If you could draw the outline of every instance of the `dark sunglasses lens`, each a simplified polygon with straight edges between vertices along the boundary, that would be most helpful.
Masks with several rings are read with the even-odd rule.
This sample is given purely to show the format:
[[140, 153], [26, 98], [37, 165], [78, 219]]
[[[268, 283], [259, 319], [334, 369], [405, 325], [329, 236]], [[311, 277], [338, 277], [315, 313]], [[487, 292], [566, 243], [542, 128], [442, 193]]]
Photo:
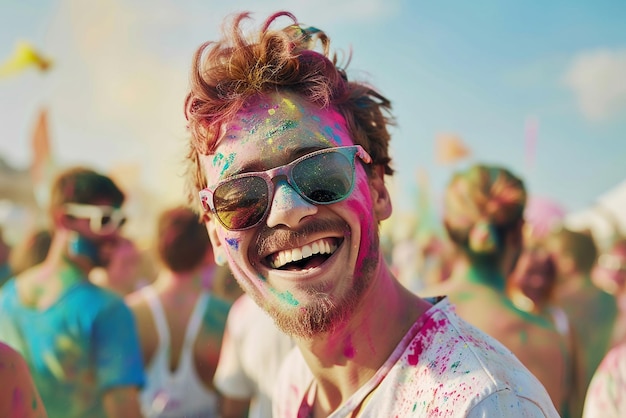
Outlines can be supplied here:
[[262, 219], [268, 207], [269, 201], [269, 191], [266, 182], [262, 178], [250, 176], [232, 180], [222, 184], [216, 189], [213, 195], [215, 211], [221, 222], [228, 228], [233, 230], [246, 228], [254, 225]]
[[354, 171], [351, 161], [339, 152], [330, 152], [317, 155], [302, 161], [293, 167], [292, 174], [293, 179], [299, 189], [307, 198], [316, 203], [332, 203], [346, 198], [351, 191], [353, 185]]

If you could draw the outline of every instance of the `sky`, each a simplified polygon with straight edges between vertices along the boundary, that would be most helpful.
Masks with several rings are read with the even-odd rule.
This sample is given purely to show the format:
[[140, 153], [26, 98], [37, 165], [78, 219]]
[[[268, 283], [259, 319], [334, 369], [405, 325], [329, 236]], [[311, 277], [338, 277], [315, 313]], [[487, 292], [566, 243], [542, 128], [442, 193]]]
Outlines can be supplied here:
[[[355, 0], [282, 1], [146, 0], [41, 0], [36, 2], [0, 0], [0, 64], [12, 55], [17, 41], [26, 40], [54, 63], [46, 74], [30, 69], [10, 77], [0, 78], [0, 155], [17, 168], [30, 165], [30, 138], [38, 109], [48, 109], [53, 152], [57, 165], [87, 164], [104, 171], [132, 166], [138, 182], [162, 198], [165, 205], [182, 199], [182, 165], [187, 137], [183, 109], [193, 51], [203, 42], [217, 39], [223, 17], [249, 9], [254, 19], [248, 26], [259, 25], [270, 12], [289, 9], [304, 24], [324, 30], [331, 39], [331, 50], [345, 56], [352, 52], [347, 76], [370, 83], [391, 100], [397, 125], [392, 128], [392, 154], [396, 171], [393, 188], [397, 211], [411, 211], [417, 172], [427, 173], [433, 200], [437, 202], [453, 172], [476, 162], [503, 165], [523, 178], [531, 196], [550, 198], [569, 212], [583, 210], [626, 179], [626, 4], [622, 0], [505, 2], [482, 0], [467, 1]], [[470, 151], [469, 157], [445, 166], [436, 160], [436, 137], [458, 136]]]

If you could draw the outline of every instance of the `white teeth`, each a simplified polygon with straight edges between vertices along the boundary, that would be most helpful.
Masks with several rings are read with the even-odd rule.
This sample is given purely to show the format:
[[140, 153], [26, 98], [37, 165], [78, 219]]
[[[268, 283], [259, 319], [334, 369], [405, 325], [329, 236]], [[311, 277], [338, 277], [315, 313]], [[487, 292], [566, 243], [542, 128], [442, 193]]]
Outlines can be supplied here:
[[302, 258], [307, 258], [311, 256], [313, 254], [312, 247], [308, 245], [306, 245], [302, 247], [301, 255], [302, 253]]
[[292, 261], [298, 261], [302, 259], [303, 258], [302, 253], [302, 249], [298, 248], [296, 248], [292, 250]]
[[273, 259], [271, 263], [273, 268], [279, 268], [292, 261], [298, 261], [312, 256], [316, 254], [332, 254], [336, 250], [337, 246], [326, 239], [321, 239], [311, 244], [305, 245], [300, 248], [296, 248], [289, 250], [283, 250], [273, 255]]

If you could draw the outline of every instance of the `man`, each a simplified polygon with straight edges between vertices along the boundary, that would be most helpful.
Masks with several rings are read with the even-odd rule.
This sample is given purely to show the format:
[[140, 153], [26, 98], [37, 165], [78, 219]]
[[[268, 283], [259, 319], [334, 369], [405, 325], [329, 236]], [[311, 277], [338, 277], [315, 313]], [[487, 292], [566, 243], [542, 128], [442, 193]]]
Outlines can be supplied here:
[[0, 293], [0, 340], [5, 341], [24, 356], [32, 372], [35, 383], [50, 417], [140, 417], [138, 390], [143, 383], [143, 369], [133, 316], [121, 298], [92, 284], [88, 279], [89, 270], [97, 266], [106, 266], [119, 237], [119, 230], [125, 220], [121, 207], [125, 196], [110, 178], [85, 168], [73, 168], [60, 173], [52, 185], [49, 212], [54, 232], [48, 255], [42, 263], [9, 280]]
[[557, 283], [555, 291], [555, 300], [565, 311], [575, 332], [585, 371], [583, 383], [583, 387], [587, 387], [596, 369], [610, 348], [612, 334], [617, 316], [617, 303], [614, 296], [597, 287], [591, 279], [591, 273], [596, 262], [597, 254], [597, 248], [593, 238], [589, 232], [574, 231], [567, 228], [563, 228], [554, 232], [548, 239], [547, 245], [553, 255], [557, 268]]
[[583, 418], [594, 418], [598, 417], [607, 418], [618, 418], [623, 417], [626, 410], [626, 397], [623, 395], [626, 391], [626, 341], [622, 341], [611, 348], [606, 355], [596, 370], [591, 381], [585, 398], [584, 405]]
[[201, 269], [207, 253], [211, 251], [211, 245], [203, 225], [199, 222], [196, 214], [189, 207], [176, 207], [163, 211], [158, 218], [156, 249], [161, 268], [154, 283], [127, 296], [126, 300], [136, 317], [145, 366], [146, 384], [141, 393], [142, 410], [146, 418], [185, 417], [218, 417], [218, 395], [212, 382], [219, 356], [230, 302], [217, 298], [203, 288]]
[[[192, 134], [189, 156], [191, 180], [204, 210], [204, 216], [217, 261], [226, 260], [243, 289], [270, 315], [281, 329], [292, 336], [299, 350], [291, 351], [283, 364], [275, 389], [273, 417], [420, 416], [505, 416], [513, 411], [520, 416], [558, 416], [544, 388], [512, 354], [499, 343], [459, 319], [445, 299], [434, 305], [408, 291], [394, 278], [384, 260], [379, 241], [378, 224], [391, 215], [391, 199], [384, 182], [384, 174], [392, 174], [388, 152], [389, 101], [364, 84], [348, 80], [346, 73], [328, 59], [329, 38], [317, 29], [300, 27], [291, 13], [281, 12], [269, 17], [259, 32], [244, 36], [240, 24], [248, 14], [239, 14], [221, 41], [203, 45], [195, 55], [186, 112]], [[270, 28], [281, 15], [295, 22], [281, 31]], [[309, 49], [320, 43], [322, 52]]]

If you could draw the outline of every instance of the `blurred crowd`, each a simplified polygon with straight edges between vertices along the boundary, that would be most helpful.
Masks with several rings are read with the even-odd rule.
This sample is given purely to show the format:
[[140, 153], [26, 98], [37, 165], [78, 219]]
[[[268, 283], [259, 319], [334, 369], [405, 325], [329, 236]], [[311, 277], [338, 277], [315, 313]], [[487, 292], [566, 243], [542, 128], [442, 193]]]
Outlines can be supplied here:
[[[70, 349], [79, 350], [94, 342], [92, 334], [96, 325], [106, 330], [110, 325], [92, 323], [84, 336], [90, 341], [63, 341], [66, 323], [42, 340], [42, 335], [32, 336], [22, 328], [33, 326], [33, 311], [49, 312], [61, 298], [85, 285], [100, 289], [110, 298], [119, 298], [129, 313], [122, 318], [136, 325], [136, 336], [120, 337], [119, 347], [125, 359], [135, 356], [142, 361], [131, 367], [126, 360], [119, 371], [136, 368], [135, 376], [112, 380], [110, 384], [136, 388], [137, 417], [189, 416], [270, 417], [273, 375], [293, 344], [290, 338], [278, 330], [271, 319], [240, 289], [228, 267], [217, 265], [206, 231], [196, 212], [185, 206], [169, 208], [159, 215], [149, 247], [141, 248], [134, 239], [124, 234], [123, 192], [105, 176], [86, 168], [71, 168], [58, 177], [59, 201], [51, 203], [49, 227], [32, 230], [13, 245], [0, 238], [0, 309], [3, 313], [0, 340], [25, 355], [36, 385], [50, 416], [62, 416], [76, 397], [82, 397], [93, 411], [108, 410], [106, 402], [76, 383], [68, 371], [80, 366], [76, 355], [52, 360], [45, 357], [46, 345], [68, 344]], [[502, 341], [543, 383], [562, 417], [582, 417], [587, 394], [610, 381], [607, 377], [626, 343], [626, 239], [617, 234], [609, 246], [599, 247], [590, 231], [572, 231], [556, 220], [549, 229], [534, 228], [523, 216], [527, 196], [522, 181], [504, 168], [479, 165], [452, 177], [444, 199], [446, 209], [441, 225], [446, 234], [407, 234], [399, 241], [385, 239], [388, 261], [404, 286], [422, 296], [448, 296], [464, 319]], [[85, 315], [85, 305], [105, 296], [88, 293], [91, 298], [78, 301], [76, 316]], [[76, 184], [64, 192], [71, 182], [85, 182], [93, 191], [79, 197]], [[181, 405], [196, 411], [213, 411], [197, 415], [181, 415]], [[51, 381], [67, 390], [62, 397], [48, 386]], [[80, 234], [92, 237], [93, 248], [79, 240]], [[87, 285], [72, 275], [88, 277]], [[70, 274], [59, 265], [79, 272]], [[40, 332], [51, 331], [38, 323]], [[105, 181], [115, 193], [100, 185]], [[32, 354], [41, 349], [42, 356]]]

